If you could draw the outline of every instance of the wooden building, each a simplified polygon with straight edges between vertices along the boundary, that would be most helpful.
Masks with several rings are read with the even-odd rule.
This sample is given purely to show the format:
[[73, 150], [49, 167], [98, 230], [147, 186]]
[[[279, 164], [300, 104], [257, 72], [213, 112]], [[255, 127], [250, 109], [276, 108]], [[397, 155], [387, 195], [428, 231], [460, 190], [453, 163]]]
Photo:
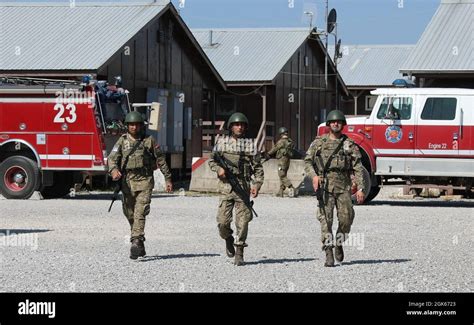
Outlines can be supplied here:
[[338, 85], [336, 89], [336, 76], [333, 63], [328, 59], [327, 72], [328, 70], [327, 85], [325, 75], [325, 59], [326, 51], [317, 34], [306, 29], [280, 28], [276, 29], [215, 29], [209, 30], [193, 29], [192, 32], [226, 83], [227, 91], [218, 94], [215, 115], [207, 115], [208, 120], [225, 121], [235, 111], [246, 113], [250, 121], [249, 136], [256, 138], [261, 147], [269, 147], [278, 137], [276, 131], [281, 126], [287, 127], [299, 150], [304, 152], [315, 137], [318, 124], [325, 121], [326, 114], [336, 106], [336, 96], [348, 95], [346, 86], [338, 74], [337, 77]]
[[[169, 99], [173, 104], [173, 97], [179, 97], [182, 117], [173, 115], [175, 106], [168, 107], [169, 141], [180, 141], [172, 137], [176, 127], [183, 128], [183, 134], [176, 137], [181, 141], [175, 149], [170, 145], [168, 151], [172, 167], [182, 169], [191, 167], [192, 156], [202, 156], [202, 116], [211, 110], [215, 91], [221, 92], [225, 91], [225, 84], [179, 15], [172, 3], [163, 0], [144, 4], [122, 3], [78, 3], [72, 7], [69, 3], [36, 4], [29, 2], [1, 5], [2, 17], [2, 41], [0, 61], [0, 76], [15, 76], [80, 80], [83, 75], [90, 74], [95, 78], [112, 82], [115, 76], [122, 76], [123, 87], [130, 91], [130, 102], [141, 103], [157, 99], [150, 95], [162, 90]], [[170, 115], [177, 119], [169, 120]]]

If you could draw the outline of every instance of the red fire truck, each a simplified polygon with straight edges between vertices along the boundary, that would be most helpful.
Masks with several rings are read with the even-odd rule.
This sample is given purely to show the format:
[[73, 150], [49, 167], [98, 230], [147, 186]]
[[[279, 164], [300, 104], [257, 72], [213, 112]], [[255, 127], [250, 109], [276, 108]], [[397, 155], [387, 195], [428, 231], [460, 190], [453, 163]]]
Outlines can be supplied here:
[[[360, 149], [368, 185], [367, 200], [372, 200], [378, 193], [383, 180], [397, 178], [403, 180], [406, 185], [423, 187], [436, 186], [458, 190], [465, 190], [470, 194], [474, 178], [474, 89], [406, 88], [387, 88], [374, 90], [370, 93], [378, 96], [370, 116], [348, 118], [344, 132], [357, 143]], [[320, 124], [318, 134], [327, 133], [326, 124]]]
[[45, 198], [60, 197], [66, 195], [75, 182], [82, 182], [84, 175], [106, 174], [106, 159], [108, 152], [125, 128], [122, 122], [125, 116], [130, 110], [127, 91], [120, 87], [120, 78], [116, 78], [115, 86], [102, 81], [95, 82], [86, 76], [82, 83], [71, 81], [24, 78], [0, 78], [0, 193], [7, 199], [27, 199], [36, 191], [40, 191]]

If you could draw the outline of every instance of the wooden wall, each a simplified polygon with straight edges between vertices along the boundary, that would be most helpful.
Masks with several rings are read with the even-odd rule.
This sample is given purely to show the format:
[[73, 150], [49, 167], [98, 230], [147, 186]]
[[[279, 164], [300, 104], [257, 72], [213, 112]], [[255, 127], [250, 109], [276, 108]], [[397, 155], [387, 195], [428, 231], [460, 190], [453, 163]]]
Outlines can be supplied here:
[[[192, 107], [193, 122], [197, 122], [202, 117], [203, 95], [203, 90], [208, 88], [211, 92], [222, 89], [207, 63], [200, 55], [197, 49], [185, 33], [172, 12], [168, 10], [161, 16], [154, 19], [138, 33], [98, 71], [99, 78], [105, 78], [112, 83], [114, 76], [121, 75], [123, 80], [123, 87], [130, 90], [130, 102], [146, 102], [147, 87], [163, 88], [183, 91], [185, 96], [184, 107]], [[202, 156], [202, 128], [196, 123], [192, 130], [192, 140], [185, 142], [185, 166], [190, 168], [192, 156]]]

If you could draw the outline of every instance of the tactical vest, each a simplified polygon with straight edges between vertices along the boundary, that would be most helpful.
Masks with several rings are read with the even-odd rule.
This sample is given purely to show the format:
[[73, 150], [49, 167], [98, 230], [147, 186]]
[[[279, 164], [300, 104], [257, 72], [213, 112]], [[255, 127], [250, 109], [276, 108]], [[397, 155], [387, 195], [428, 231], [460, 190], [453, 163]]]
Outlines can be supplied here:
[[[351, 144], [347, 137], [344, 141], [342, 148], [338, 151], [332, 160], [330, 165], [328, 169], [328, 173], [332, 172], [347, 173], [352, 171], [352, 163], [350, 146]], [[316, 143], [315, 157], [314, 161], [318, 163], [320, 155], [322, 159], [324, 166], [318, 166], [318, 170], [324, 167], [329, 158], [334, 151], [337, 147], [338, 143], [337, 141], [330, 141], [327, 137], [323, 137], [318, 139]], [[320, 173], [324, 172], [321, 169]]]
[[[122, 166], [122, 169], [129, 170], [137, 170], [141, 169], [152, 170], [156, 169], [156, 158], [151, 151], [149, 137], [144, 138], [135, 151], [130, 155], [128, 159], [127, 166]], [[125, 138], [123, 142], [122, 153], [122, 157], [129, 155], [133, 147], [134, 143], [127, 138]]]
[[293, 156], [294, 145], [290, 138], [286, 138], [288, 139], [283, 139], [281, 140], [285, 142], [284, 143], [283, 147], [278, 150], [275, 156], [275, 158], [279, 159], [283, 157], [285, 157], [292, 158]]

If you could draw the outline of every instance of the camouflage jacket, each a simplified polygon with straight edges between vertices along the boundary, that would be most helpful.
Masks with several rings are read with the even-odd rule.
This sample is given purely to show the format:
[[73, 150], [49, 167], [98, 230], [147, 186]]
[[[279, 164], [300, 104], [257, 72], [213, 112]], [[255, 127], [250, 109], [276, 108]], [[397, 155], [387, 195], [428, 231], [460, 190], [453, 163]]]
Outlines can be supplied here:
[[[264, 180], [264, 173], [260, 155], [256, 155], [255, 145], [253, 139], [236, 139], [232, 137], [223, 137], [218, 140], [215, 146], [208, 163], [211, 170], [217, 173], [220, 167], [214, 158], [216, 154], [221, 155], [227, 162], [233, 174], [237, 176], [242, 187], [248, 191], [250, 191], [250, 186], [254, 186], [259, 190]], [[219, 179], [218, 191], [223, 194], [231, 194], [232, 188], [228, 181]]]
[[283, 137], [279, 139], [275, 145], [268, 153], [269, 157], [274, 157], [278, 159], [284, 158], [289, 159], [292, 157], [292, 153], [293, 151], [294, 145], [291, 139], [286, 136], [283, 136]]
[[[354, 173], [354, 179], [358, 189], [364, 188], [364, 181], [362, 169], [361, 156], [359, 149], [352, 139], [348, 138], [344, 140], [340, 139], [335, 140], [331, 140], [328, 134], [317, 137], [311, 144], [307, 152], [304, 160], [305, 164], [305, 172], [311, 179], [317, 175], [322, 177], [324, 167], [330, 156], [342, 140], [344, 142], [342, 147], [332, 160], [327, 173], [326, 180], [324, 180], [324, 189], [329, 192], [340, 193], [346, 191], [350, 191], [352, 183], [351, 174]], [[323, 158], [321, 167], [321, 161], [319, 157]]]
[[154, 187], [153, 171], [159, 167], [167, 182], [171, 180], [171, 174], [163, 154], [156, 143], [153, 137], [147, 136], [143, 139], [134, 152], [128, 157], [127, 166], [124, 167], [125, 159], [129, 154], [134, 146], [136, 140], [127, 133], [121, 136], [116, 143], [108, 157], [108, 161], [109, 173], [118, 168], [122, 173], [126, 172], [126, 180], [133, 190], [142, 190]]

